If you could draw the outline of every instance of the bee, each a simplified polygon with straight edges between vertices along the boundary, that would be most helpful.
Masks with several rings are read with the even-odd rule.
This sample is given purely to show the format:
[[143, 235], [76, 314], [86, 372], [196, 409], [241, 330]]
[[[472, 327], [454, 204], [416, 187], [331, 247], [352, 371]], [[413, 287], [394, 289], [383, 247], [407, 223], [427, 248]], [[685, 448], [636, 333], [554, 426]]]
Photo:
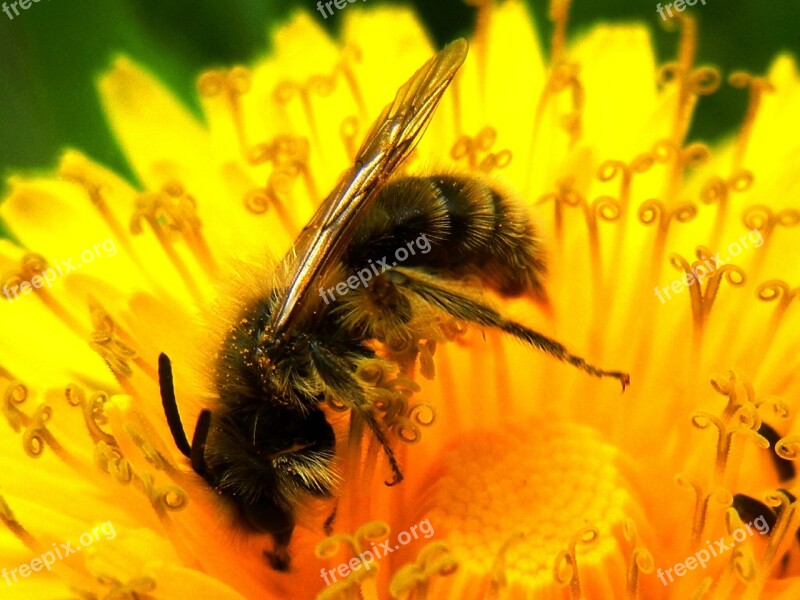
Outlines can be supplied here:
[[[393, 475], [386, 485], [398, 484], [403, 477], [368, 386], [355, 375], [360, 364], [376, 359], [398, 368], [399, 360], [379, 353], [375, 345], [399, 339], [421, 339], [436, 320], [453, 319], [480, 327], [498, 329], [594, 376], [617, 378], [625, 387], [630, 377], [623, 372], [602, 370], [569, 353], [562, 344], [503, 316], [460, 282], [469, 277], [504, 297], [527, 294], [544, 301], [545, 252], [530, 220], [506, 195], [474, 177], [446, 174], [389, 178], [410, 154], [467, 54], [467, 41], [460, 39], [447, 46], [419, 69], [386, 106], [366, 136], [352, 166], [346, 170], [278, 267], [280, 285], [243, 309], [218, 350], [214, 378], [218, 400], [211, 409], [201, 410], [191, 444], [186, 438], [177, 407], [170, 361], [163, 353], [159, 359], [160, 390], [167, 422], [178, 449], [190, 460], [193, 470], [236, 507], [243, 526], [251, 531], [272, 534], [274, 547], [263, 552], [273, 568], [283, 572], [290, 568], [289, 544], [296, 525], [297, 506], [306, 499], [334, 497], [336, 485], [334, 432], [321, 406], [332, 399], [362, 420], [384, 450]], [[351, 273], [371, 274], [369, 282], [330, 302], [336, 277]], [[409, 248], [400, 266], [376, 258], [395, 252], [397, 248]], [[425, 252], [419, 239], [430, 243]], [[414, 239], [421, 251], [413, 251]]]

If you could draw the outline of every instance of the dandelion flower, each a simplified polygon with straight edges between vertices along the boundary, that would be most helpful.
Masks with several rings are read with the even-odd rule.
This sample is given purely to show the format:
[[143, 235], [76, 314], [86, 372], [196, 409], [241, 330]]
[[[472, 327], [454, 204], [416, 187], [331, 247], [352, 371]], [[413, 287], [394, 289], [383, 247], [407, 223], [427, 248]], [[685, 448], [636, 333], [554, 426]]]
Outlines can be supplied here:
[[[403, 167], [409, 174], [451, 168], [493, 179], [528, 205], [548, 242], [550, 311], [522, 300], [502, 302], [504, 313], [561, 340], [592, 363], [630, 371], [633, 385], [626, 392], [498, 335], [450, 323], [448, 344], [421, 342], [414, 378], [364, 370], [362, 377], [386, 392], [381, 414], [407, 479], [387, 488], [388, 467], [377, 442], [354, 421], [339, 418], [340, 497], [330, 537], [320, 527], [299, 527], [292, 541], [293, 569], [278, 574], [263, 560], [269, 537], [234, 532], [229, 509], [196, 475], [173, 445], [161, 408], [156, 367], [159, 352], [169, 353], [186, 425], [213, 399], [200, 357], [211, 343], [219, 297], [248, 282], [243, 265], [282, 256], [350, 160], [371, 122], [404, 81], [435, 52], [414, 14], [406, 9], [348, 9], [340, 39], [330, 39], [310, 15], [301, 13], [274, 32], [274, 53], [255, 64], [201, 73], [197, 82], [205, 119], [199, 122], [142, 66], [120, 57], [100, 80], [99, 90], [111, 127], [138, 179], [134, 185], [75, 151], [67, 151], [52, 176], [14, 176], [1, 214], [19, 242], [0, 243], [2, 283], [0, 377], [3, 399], [0, 551], [4, 597], [33, 598], [631, 598], [796, 598], [800, 592], [793, 539], [798, 522], [794, 461], [800, 439], [792, 416], [800, 389], [795, 332], [800, 321], [797, 254], [800, 83], [793, 58], [779, 55], [765, 75], [730, 73], [695, 64], [698, 25], [684, 13], [674, 22], [677, 60], [657, 65], [648, 31], [643, 25], [599, 25], [567, 41], [569, 1], [552, 0], [550, 60], [523, 5], [482, 3], [468, 58], [411, 159]], [[727, 84], [747, 95], [750, 107], [736, 133], [714, 147], [686, 138], [697, 102]]]

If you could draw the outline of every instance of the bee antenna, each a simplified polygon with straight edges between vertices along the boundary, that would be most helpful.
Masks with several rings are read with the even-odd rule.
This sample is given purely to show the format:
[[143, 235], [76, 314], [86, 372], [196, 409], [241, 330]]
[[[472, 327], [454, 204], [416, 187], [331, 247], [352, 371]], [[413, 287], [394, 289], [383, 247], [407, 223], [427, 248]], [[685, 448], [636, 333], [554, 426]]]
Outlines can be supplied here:
[[181, 420], [176, 401], [171, 362], [166, 354], [162, 353], [159, 356], [158, 365], [159, 385], [163, 408], [169, 428], [176, 446], [183, 455], [190, 458], [192, 452], [192, 448], [189, 444]]
[[210, 427], [212, 414], [208, 409], [204, 409], [200, 413], [193, 436], [191, 448], [191, 463], [193, 470], [204, 478], [208, 479], [209, 471], [205, 459], [205, 450], [208, 434]]

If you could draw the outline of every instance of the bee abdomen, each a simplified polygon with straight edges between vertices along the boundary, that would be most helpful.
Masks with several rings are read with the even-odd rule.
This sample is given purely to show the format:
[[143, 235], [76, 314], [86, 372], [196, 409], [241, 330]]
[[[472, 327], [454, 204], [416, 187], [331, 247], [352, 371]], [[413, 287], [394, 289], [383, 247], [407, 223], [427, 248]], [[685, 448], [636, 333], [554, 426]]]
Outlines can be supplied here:
[[382, 188], [375, 203], [358, 227], [353, 244], [345, 259], [349, 267], [360, 267], [383, 256], [396, 266], [421, 267], [439, 272], [444, 277], [476, 276], [486, 285], [505, 296], [517, 296], [527, 293], [540, 297], [544, 296], [541, 279], [545, 271], [544, 254], [534, 226], [521, 208], [510, 198], [477, 178], [451, 175], [438, 175], [429, 177], [405, 177], [394, 180]]

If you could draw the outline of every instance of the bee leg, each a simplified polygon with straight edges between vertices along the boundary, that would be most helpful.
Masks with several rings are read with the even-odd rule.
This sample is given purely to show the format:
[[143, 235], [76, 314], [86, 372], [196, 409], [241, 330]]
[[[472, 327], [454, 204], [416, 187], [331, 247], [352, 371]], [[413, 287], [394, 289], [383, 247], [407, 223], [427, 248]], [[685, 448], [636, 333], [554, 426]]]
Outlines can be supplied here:
[[529, 344], [558, 359], [566, 362], [596, 377], [610, 377], [618, 379], [622, 383], [623, 392], [630, 380], [629, 374], [618, 371], [607, 371], [588, 364], [585, 360], [570, 353], [563, 344], [523, 325], [507, 319], [494, 309], [468, 297], [440, 286], [424, 274], [411, 269], [399, 268], [388, 274], [391, 280], [416, 295], [430, 305], [460, 319], [483, 326], [497, 328]]
[[[386, 454], [393, 472], [393, 479], [384, 483], [389, 487], [399, 483], [404, 479], [393, 451], [385, 434], [375, 416], [373, 406], [365, 397], [362, 389], [357, 381], [350, 375], [342, 378], [342, 374], [350, 373], [352, 369], [352, 363], [320, 344], [313, 344], [311, 350], [311, 354], [318, 375], [326, 385], [358, 415], [364, 419], [383, 448]], [[365, 357], [370, 355], [365, 352]]]
[[166, 354], [160, 353], [158, 361], [158, 370], [160, 391], [163, 407], [169, 428], [177, 448], [188, 458], [191, 454], [191, 449], [184, 430], [178, 409], [175, 395], [173, 377], [170, 360]]
[[373, 413], [369, 411], [360, 411], [360, 413], [367, 423], [375, 436], [383, 448], [389, 461], [393, 474], [393, 479], [384, 483], [390, 487], [400, 483], [404, 478], [392, 449], [385, 435]]
[[266, 559], [274, 570], [282, 572], [289, 572], [291, 565], [291, 557], [289, 553], [289, 546], [294, 529], [293, 525], [291, 528], [284, 532], [273, 534], [274, 545], [272, 550], [263, 550], [263, 554]]

